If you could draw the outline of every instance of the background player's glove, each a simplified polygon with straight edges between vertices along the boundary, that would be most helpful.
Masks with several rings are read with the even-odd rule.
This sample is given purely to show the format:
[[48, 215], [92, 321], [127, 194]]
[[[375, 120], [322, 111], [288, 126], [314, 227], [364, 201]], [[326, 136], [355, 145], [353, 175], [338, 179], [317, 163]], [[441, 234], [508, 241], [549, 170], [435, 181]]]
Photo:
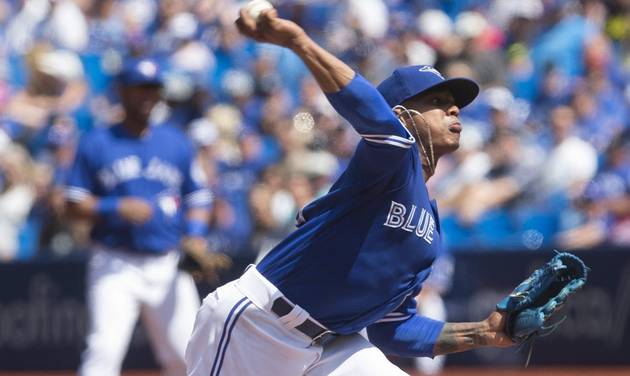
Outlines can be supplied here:
[[548, 334], [556, 328], [562, 321], [555, 318], [557, 322], [553, 323], [554, 317], [567, 299], [586, 283], [588, 269], [580, 258], [569, 253], [564, 252], [557, 254], [547, 263], [532, 273], [528, 278], [515, 288], [513, 292], [497, 304], [497, 310], [507, 314], [505, 329], [506, 334], [516, 343], [521, 343], [531, 338]]
[[224, 271], [230, 268], [232, 264], [231, 258], [224, 254], [210, 251], [204, 238], [195, 237], [189, 237], [182, 240], [182, 255], [179, 264], [179, 268], [190, 273], [196, 281], [204, 281], [210, 283], [217, 283], [220, 272]]

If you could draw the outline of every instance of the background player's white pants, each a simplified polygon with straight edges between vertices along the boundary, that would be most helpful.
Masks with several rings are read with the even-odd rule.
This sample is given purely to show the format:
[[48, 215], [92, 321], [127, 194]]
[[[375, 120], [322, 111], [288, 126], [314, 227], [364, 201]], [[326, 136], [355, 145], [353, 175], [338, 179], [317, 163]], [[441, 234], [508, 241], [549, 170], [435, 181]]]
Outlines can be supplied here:
[[280, 318], [269, 310], [272, 302], [282, 294], [252, 266], [240, 279], [229, 283], [219, 288], [205, 298], [197, 316], [193, 333], [185, 354], [189, 376], [293, 376], [302, 375], [313, 376], [334, 375], [339, 376], [376, 375], [407, 375], [389, 361], [384, 354], [359, 334], [338, 337], [323, 346], [311, 344], [311, 339], [294, 328], [309, 318], [307, 313], [298, 306], [290, 313]]
[[[419, 302], [418, 313], [421, 315], [437, 320], [445, 321], [447, 316], [445, 304], [441, 296], [437, 292], [433, 291], [432, 292], [423, 294]], [[417, 370], [421, 371], [423, 375], [434, 375], [438, 374], [442, 371], [446, 359], [444, 355], [443, 355], [432, 358], [426, 357], [421, 357], [415, 358], [415, 362]]]
[[185, 375], [184, 357], [185, 347], [193, 326], [195, 314], [199, 307], [199, 297], [191, 276], [177, 270], [178, 254], [173, 252], [160, 256], [145, 256], [116, 251], [99, 249], [95, 251], [90, 260], [87, 272], [87, 298], [89, 318], [89, 330], [87, 338], [87, 347], [82, 356], [82, 362], [79, 372], [82, 376], [100, 376], [119, 375], [121, 365], [127, 350], [137, 319], [141, 315], [145, 329], [149, 336], [158, 362], [163, 366], [163, 375]]

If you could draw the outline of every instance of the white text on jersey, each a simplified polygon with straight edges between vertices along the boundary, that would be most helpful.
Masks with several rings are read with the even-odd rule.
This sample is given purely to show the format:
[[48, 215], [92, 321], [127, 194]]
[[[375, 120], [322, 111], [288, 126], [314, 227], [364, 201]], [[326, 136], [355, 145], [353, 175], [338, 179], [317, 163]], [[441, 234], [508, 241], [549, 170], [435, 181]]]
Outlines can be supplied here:
[[429, 211], [422, 207], [416, 224], [412, 224], [417, 210], [416, 205], [412, 205], [407, 216], [408, 209], [405, 205], [392, 200], [389, 212], [384, 225], [393, 228], [400, 228], [405, 231], [414, 233], [419, 237], [424, 239], [427, 243], [431, 244], [433, 240], [433, 233], [435, 229], [435, 220]]
[[155, 180], [159, 181], [166, 186], [172, 188], [178, 187], [182, 180], [182, 175], [175, 166], [156, 157], [152, 158], [144, 169], [142, 169], [142, 161], [138, 156], [132, 155], [115, 160], [110, 167], [102, 168], [98, 173], [99, 180], [107, 189], [111, 189], [120, 183], [141, 177], [150, 180]]

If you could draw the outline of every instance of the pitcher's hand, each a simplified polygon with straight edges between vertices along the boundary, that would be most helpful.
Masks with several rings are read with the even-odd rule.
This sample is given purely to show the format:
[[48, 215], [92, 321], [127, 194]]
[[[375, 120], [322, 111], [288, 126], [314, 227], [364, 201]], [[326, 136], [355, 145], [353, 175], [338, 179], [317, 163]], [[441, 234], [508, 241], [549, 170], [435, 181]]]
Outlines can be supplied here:
[[488, 345], [501, 348], [513, 346], [515, 343], [506, 335], [505, 330], [506, 320], [505, 313], [501, 312], [494, 311], [490, 315], [485, 321], [489, 328]]
[[263, 10], [257, 20], [251, 17], [245, 9], [240, 9], [239, 16], [235, 23], [241, 33], [259, 42], [269, 43], [289, 48], [300, 38], [305, 35], [304, 30], [298, 25], [295, 22], [278, 17], [276, 9]]

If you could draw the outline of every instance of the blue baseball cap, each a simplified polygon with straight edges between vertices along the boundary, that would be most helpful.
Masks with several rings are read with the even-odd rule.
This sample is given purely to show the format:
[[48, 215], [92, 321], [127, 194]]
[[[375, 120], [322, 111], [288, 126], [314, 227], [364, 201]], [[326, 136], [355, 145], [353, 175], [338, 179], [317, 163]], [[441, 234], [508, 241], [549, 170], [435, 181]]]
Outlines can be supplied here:
[[154, 60], [150, 58], [131, 58], [126, 61], [117, 77], [118, 80], [121, 84], [129, 86], [142, 85], [154, 85], [161, 86], [163, 83], [163, 79], [159, 64]]
[[458, 107], [462, 108], [469, 104], [475, 99], [479, 92], [479, 86], [472, 80], [465, 78], [459, 78], [445, 79], [438, 70], [431, 66], [427, 65], [417, 65], [397, 68], [391, 75], [378, 85], [377, 89], [391, 107], [399, 105], [406, 100], [411, 98], [419, 94], [435, 89], [447, 89], [451, 92]]

